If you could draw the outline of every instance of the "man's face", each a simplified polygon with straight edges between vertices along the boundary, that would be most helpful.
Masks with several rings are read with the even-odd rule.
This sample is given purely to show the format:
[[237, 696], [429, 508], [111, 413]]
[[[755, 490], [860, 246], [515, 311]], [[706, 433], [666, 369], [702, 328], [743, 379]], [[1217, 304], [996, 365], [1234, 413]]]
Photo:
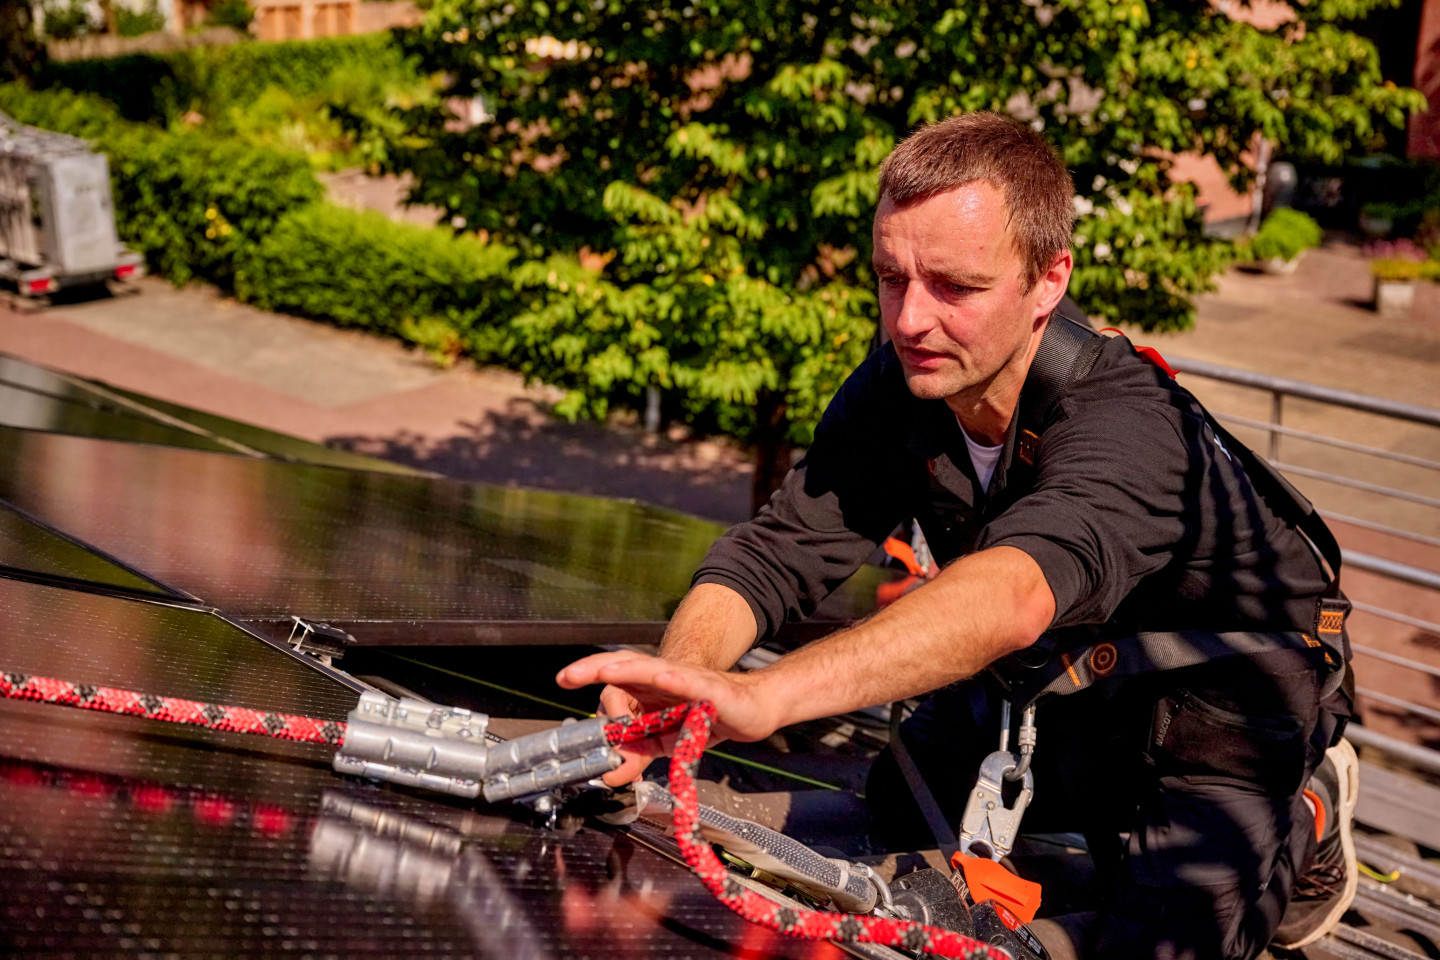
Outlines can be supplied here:
[[922, 399], [955, 399], [955, 406], [983, 398], [1003, 369], [1017, 370], [1023, 378], [1025, 358], [1039, 319], [1048, 315], [1063, 293], [1069, 270], [1069, 256], [1063, 256], [1063, 277], [1053, 277], [1054, 269], [1027, 291], [1025, 266], [1008, 225], [1002, 191], [985, 181], [979, 181], [901, 206], [882, 198], [874, 222], [874, 266], [878, 279], [882, 321], [895, 346], [910, 391]]

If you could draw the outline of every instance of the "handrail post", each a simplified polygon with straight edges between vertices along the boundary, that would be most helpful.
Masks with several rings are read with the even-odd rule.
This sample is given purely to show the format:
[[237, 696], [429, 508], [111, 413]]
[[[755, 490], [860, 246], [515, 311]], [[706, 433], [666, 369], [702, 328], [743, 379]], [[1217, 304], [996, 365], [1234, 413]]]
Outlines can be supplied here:
[[1278, 389], [1271, 389], [1272, 400], [1270, 421], [1272, 428], [1269, 432], [1268, 456], [1271, 461], [1278, 461], [1280, 456], [1280, 432], [1273, 428], [1281, 425], [1283, 413], [1283, 402], [1284, 392]]

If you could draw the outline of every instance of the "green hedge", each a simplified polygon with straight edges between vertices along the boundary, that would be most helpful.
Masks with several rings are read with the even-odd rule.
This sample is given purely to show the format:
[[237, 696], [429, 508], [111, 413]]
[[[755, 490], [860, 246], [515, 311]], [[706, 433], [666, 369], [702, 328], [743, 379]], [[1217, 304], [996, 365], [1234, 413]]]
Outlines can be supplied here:
[[196, 132], [171, 132], [119, 120], [111, 104], [65, 91], [36, 92], [16, 84], [0, 85], [0, 109], [24, 123], [90, 139], [110, 160], [118, 232], [122, 240], [145, 255], [152, 270], [180, 284], [198, 276], [227, 288], [233, 284], [237, 257], [269, 234], [281, 217], [320, 198], [323, 191], [304, 156], [279, 152]]
[[377, 78], [392, 77], [413, 80], [418, 72], [387, 33], [302, 41], [252, 42], [193, 48], [159, 55], [135, 54], [111, 58], [49, 63], [37, 79], [37, 86], [90, 93], [113, 102], [123, 117], [135, 121], [164, 121], [194, 110], [214, 116], [229, 106], [250, 103], [271, 87], [280, 87], [298, 98], [324, 92], [337, 69], [357, 69]]
[[284, 218], [245, 258], [236, 285], [238, 296], [265, 308], [393, 334], [422, 346], [441, 357], [451, 359], [463, 352], [491, 361], [500, 360], [494, 333], [515, 309], [509, 283], [501, 277], [515, 256], [511, 248], [452, 234], [443, 229], [395, 222], [375, 212], [360, 212], [324, 203], [299, 209]]

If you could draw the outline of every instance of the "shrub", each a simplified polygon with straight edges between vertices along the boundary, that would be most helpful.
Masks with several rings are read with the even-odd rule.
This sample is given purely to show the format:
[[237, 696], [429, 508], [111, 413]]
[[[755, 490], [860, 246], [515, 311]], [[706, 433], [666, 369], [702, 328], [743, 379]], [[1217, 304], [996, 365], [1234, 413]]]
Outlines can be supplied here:
[[246, 107], [272, 87], [279, 87], [297, 99], [326, 93], [337, 70], [363, 71], [373, 78], [416, 83], [418, 72], [386, 34], [369, 35], [300, 41], [241, 43], [209, 47], [196, 47], [164, 54], [138, 54], [109, 58], [49, 63], [41, 75], [38, 85], [94, 94], [115, 103], [123, 117], [137, 121], [169, 121], [191, 111], [216, 118], [234, 106]]
[[512, 249], [436, 228], [394, 222], [375, 212], [359, 212], [323, 203], [298, 209], [286, 216], [243, 259], [236, 285], [238, 295], [263, 307], [398, 336], [423, 347], [443, 361], [465, 350], [485, 360], [503, 360], [497, 331], [513, 308], [509, 285], [503, 276], [515, 254]]
[[1380, 258], [1370, 261], [1371, 274], [1375, 279], [1385, 281], [1440, 281], [1440, 262], [1433, 260], [1422, 260], [1391, 258]]
[[166, 133], [142, 128], [104, 137], [96, 144], [109, 155], [116, 188], [117, 225], [124, 239], [145, 254], [154, 269], [180, 284], [197, 275], [227, 288], [233, 284], [236, 258], [249, 246], [261, 241], [288, 212], [318, 200], [323, 192], [303, 155], [273, 151], [232, 140], [212, 138], [200, 133]]
[[109, 131], [125, 125], [114, 106], [102, 100], [65, 91], [37, 92], [20, 83], [0, 84], [0, 111], [7, 113], [19, 122], [88, 139], [99, 138]]
[[1269, 214], [1249, 244], [1250, 255], [1256, 260], [1282, 259], [1287, 261], [1295, 259], [1305, 250], [1319, 246], [1323, 236], [1321, 228], [1313, 218], [1299, 211], [1280, 207]]
[[217, 27], [228, 27], [247, 33], [255, 15], [255, 11], [246, 0], [217, 0], [210, 10], [206, 19], [207, 25]]
[[211, 137], [199, 132], [171, 132], [118, 120], [111, 104], [66, 92], [35, 92], [16, 84], [0, 86], [0, 108], [22, 122], [90, 139], [110, 160], [117, 226], [121, 239], [146, 255], [151, 269], [179, 284], [198, 276], [226, 287], [233, 283], [237, 255], [266, 236], [280, 219], [293, 210], [318, 200], [323, 193], [304, 156], [256, 147], [232, 139]]
[[70, 40], [95, 31], [99, 26], [91, 17], [87, 3], [82, 0], [62, 1], [42, 3], [43, 19], [43, 35], [50, 40]]
[[124, 37], [133, 37], [163, 30], [166, 25], [165, 15], [159, 10], [158, 0], [150, 0], [142, 10], [133, 10], [120, 3], [114, 4], [118, 33]]

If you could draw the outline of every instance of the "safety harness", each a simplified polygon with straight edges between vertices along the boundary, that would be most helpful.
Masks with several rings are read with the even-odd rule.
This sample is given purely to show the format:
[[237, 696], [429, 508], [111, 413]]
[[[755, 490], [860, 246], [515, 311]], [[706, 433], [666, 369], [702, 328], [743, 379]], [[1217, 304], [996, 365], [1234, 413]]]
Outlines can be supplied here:
[[[1328, 583], [1316, 602], [1309, 630], [1213, 631], [1200, 630], [1120, 632], [1103, 628], [1076, 643], [1074, 631], [1066, 631], [1066, 644], [1054, 635], [1043, 635], [1032, 648], [998, 663], [992, 672], [1003, 682], [1017, 706], [1024, 707], [1046, 697], [1079, 692], [1102, 678], [1126, 677], [1196, 666], [1235, 656], [1250, 658], [1304, 648], [1321, 650], [1330, 669], [1321, 699], [1336, 693], [1347, 679], [1350, 651], [1344, 623], [1352, 606], [1340, 591], [1341, 549], [1312, 504], [1281, 474], [1206, 413], [1205, 423], [1224, 452], [1237, 461], [1272, 512], [1306, 539], [1327, 569]], [[1090, 373], [1109, 337], [1057, 312], [1048, 323], [1027, 378], [1019, 405], [1014, 455], [1026, 468], [1034, 465], [1045, 430], [1059, 418], [1061, 397], [1075, 384]], [[1175, 373], [1153, 348], [1136, 348], [1140, 355], [1171, 377]]]

